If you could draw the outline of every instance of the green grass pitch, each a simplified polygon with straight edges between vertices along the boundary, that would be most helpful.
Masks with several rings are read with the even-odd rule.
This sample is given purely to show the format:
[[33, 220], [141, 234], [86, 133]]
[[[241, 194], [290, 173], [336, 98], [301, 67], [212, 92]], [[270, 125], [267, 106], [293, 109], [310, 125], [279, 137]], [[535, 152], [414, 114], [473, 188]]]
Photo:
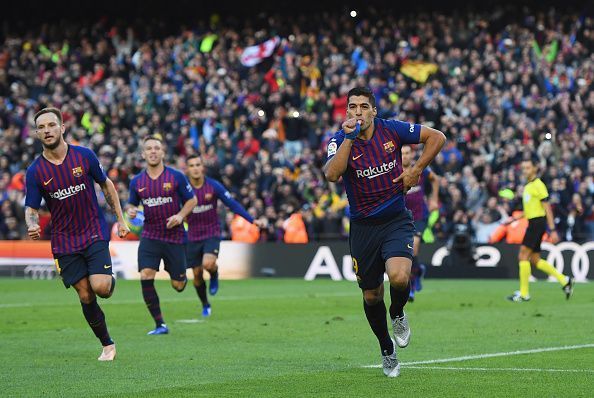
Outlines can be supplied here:
[[[594, 284], [578, 284], [573, 297], [567, 302], [557, 284], [541, 282], [531, 284], [532, 302], [512, 304], [503, 298], [517, 288], [517, 281], [453, 280], [427, 280], [416, 301], [407, 305], [412, 334], [410, 347], [399, 350], [399, 359], [403, 363], [400, 377], [388, 380], [378, 366], [380, 362], [378, 345], [364, 317], [361, 294], [355, 284], [347, 282], [258, 279], [239, 281], [221, 281], [220, 293], [212, 299], [213, 315], [204, 321], [200, 316], [195, 289], [190, 285], [183, 293], [176, 293], [165, 280], [156, 282], [163, 313], [172, 333], [165, 336], [146, 336], [153, 324], [143, 302], [139, 281], [118, 281], [114, 297], [100, 301], [119, 352], [114, 363], [101, 363], [96, 360], [101, 348], [84, 320], [74, 291], [64, 289], [60, 281], [0, 280], [0, 396], [12, 397], [71, 396], [106, 397], [228, 397], [396, 397], [446, 396], [451, 397], [590, 397], [594, 388]], [[472, 358], [451, 360], [465, 355]]]

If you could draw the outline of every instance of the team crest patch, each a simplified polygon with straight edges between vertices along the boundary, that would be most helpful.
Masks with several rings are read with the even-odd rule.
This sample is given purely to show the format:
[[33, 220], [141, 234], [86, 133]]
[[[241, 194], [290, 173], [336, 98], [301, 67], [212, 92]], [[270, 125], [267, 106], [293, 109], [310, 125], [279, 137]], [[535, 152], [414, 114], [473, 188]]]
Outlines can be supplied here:
[[167, 182], [163, 183], [163, 190], [166, 191], [170, 191], [172, 188], [172, 183], [170, 182]]
[[73, 176], [76, 177], [81, 177], [83, 174], [83, 170], [81, 166], [80, 166], [72, 169]]
[[210, 200], [211, 200], [213, 195], [210, 193], [206, 193], [205, 196], [205, 200], [209, 201]]
[[386, 152], [386, 153], [390, 153], [394, 152], [396, 148], [392, 140], [389, 141], [383, 144], [384, 148]]

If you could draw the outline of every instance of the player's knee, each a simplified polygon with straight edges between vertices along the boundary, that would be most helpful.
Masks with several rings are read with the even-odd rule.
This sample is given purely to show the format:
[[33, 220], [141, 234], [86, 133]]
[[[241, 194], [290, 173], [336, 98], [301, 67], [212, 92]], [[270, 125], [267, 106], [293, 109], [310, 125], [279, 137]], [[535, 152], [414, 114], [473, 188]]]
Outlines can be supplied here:
[[214, 261], [209, 261], [203, 263], [204, 268], [210, 273], [215, 271], [216, 269], [216, 262]]
[[377, 305], [381, 300], [381, 298], [380, 297], [372, 296], [374, 297], [369, 297], [365, 296], [364, 299], [365, 303], [370, 306]]
[[378, 290], [365, 290], [363, 293], [365, 303], [368, 305], [372, 306], [377, 304], [381, 301], [383, 297]]
[[204, 279], [202, 274], [200, 275], [195, 275], [193, 281], [193, 282], [195, 286], [199, 286], [205, 283]]
[[518, 260], [521, 261], [529, 261], [531, 256], [531, 251], [523, 247], [521, 247], [519, 252], [518, 255]]
[[410, 272], [406, 272], [406, 271], [402, 269], [398, 269], [388, 274], [388, 278], [391, 286], [397, 289], [405, 289], [410, 279]]
[[93, 294], [93, 292], [84, 290], [86, 291], [78, 291], [79, 299], [82, 303], [87, 304], [89, 304], [93, 302], [94, 299], [95, 301], [95, 294]]
[[112, 280], [107, 282], [93, 285], [93, 292], [98, 296], [102, 298], [108, 298], [112, 295], [113, 289], [111, 289]]
[[111, 297], [112, 293], [110, 289], [109, 288], [105, 289], [101, 288], [103, 289], [100, 289], [95, 292], [96, 294], [97, 295], [102, 298], [107, 298]]
[[178, 292], [182, 292], [185, 289], [187, 281], [172, 281], [172, 285], [174, 289]]
[[402, 290], [406, 289], [409, 283], [410, 279], [410, 275], [407, 275], [399, 274], [395, 277], [390, 279], [390, 285], [396, 289], [398, 290]]

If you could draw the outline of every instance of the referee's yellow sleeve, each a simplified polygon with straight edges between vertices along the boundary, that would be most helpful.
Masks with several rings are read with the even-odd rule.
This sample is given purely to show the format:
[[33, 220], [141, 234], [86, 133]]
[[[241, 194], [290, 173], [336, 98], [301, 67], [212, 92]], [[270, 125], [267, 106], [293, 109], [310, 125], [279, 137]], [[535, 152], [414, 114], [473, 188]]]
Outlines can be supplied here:
[[540, 183], [538, 185], [538, 197], [541, 201], [547, 198], [548, 198], [549, 194], [546, 186], [542, 180], [539, 180]]

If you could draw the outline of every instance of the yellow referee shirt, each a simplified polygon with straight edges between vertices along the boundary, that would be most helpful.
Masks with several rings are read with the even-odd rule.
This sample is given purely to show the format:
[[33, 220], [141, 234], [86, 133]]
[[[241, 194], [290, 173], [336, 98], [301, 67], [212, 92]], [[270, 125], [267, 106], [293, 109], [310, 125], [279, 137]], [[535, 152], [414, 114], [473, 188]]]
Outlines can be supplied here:
[[549, 197], [548, 191], [545, 185], [540, 178], [535, 178], [534, 180], [525, 185], [523, 193], [523, 204], [524, 214], [527, 219], [530, 219], [538, 217], [543, 217], [546, 215], [544, 207], [542, 205], [541, 201]]

